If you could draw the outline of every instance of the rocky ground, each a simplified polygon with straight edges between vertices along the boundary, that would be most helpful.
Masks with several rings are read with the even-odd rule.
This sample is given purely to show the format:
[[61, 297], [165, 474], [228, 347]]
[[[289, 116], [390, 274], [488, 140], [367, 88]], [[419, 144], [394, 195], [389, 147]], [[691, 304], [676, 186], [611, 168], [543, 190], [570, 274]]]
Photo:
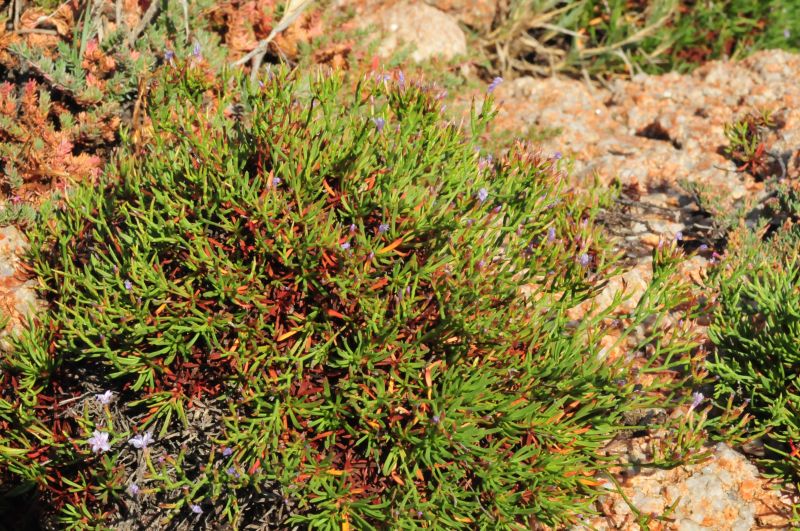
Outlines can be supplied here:
[[[543, 151], [575, 159], [574, 176], [577, 185], [595, 178], [606, 184], [618, 181], [623, 190], [615, 218], [608, 223], [627, 259], [628, 269], [614, 289], [643, 290], [649, 278], [651, 250], [663, 241], [678, 240], [691, 255], [684, 270], [695, 281], [700, 283], [718, 240], [713, 221], [700, 203], [697, 190], [705, 190], [719, 199], [722, 210], [745, 205], [755, 209], [764, 199], [764, 184], [737, 167], [721, 150], [726, 144], [723, 125], [754, 109], [773, 109], [783, 125], [772, 135], [769, 154], [785, 178], [800, 178], [800, 86], [795, 81], [800, 68], [800, 56], [769, 50], [737, 63], [721, 61], [707, 64], [689, 75], [636, 76], [602, 85], [593, 81], [557, 77], [509, 79], [496, 90], [501, 106], [497, 127], [527, 136], [532, 130], [558, 130], [540, 143]], [[624, 456], [618, 479], [624, 496], [608, 481], [609, 494], [598, 507], [603, 516], [586, 522], [586, 529], [640, 529], [632, 503], [642, 515], [665, 518], [649, 522], [649, 529], [715, 530], [788, 529], [790, 494], [779, 491], [760, 475], [748, 456], [722, 444], [709, 449], [711, 456], [700, 463], [669, 470], [646, 470], [635, 466], [642, 442], [631, 439], [617, 442], [609, 451]], [[379, 2], [359, 2], [355, 7], [359, 24], [382, 27], [380, 52], [386, 54], [408, 41], [417, 45], [410, 58], [419, 62], [438, 55], [453, 57], [466, 53], [469, 41], [460, 24], [478, 28], [493, 15], [494, 2], [444, 0], [427, 3], [395, 3], [381, 11]], [[0, 228], [0, 307], [19, 324], [36, 302], [31, 281], [26, 281], [18, 257], [25, 245], [23, 236], [13, 227]]]
[[[629, 290], [643, 289], [650, 274], [650, 252], [661, 242], [679, 239], [686, 250], [709, 249], [692, 255], [684, 271], [699, 283], [717, 242], [712, 219], [704, 212], [692, 190], [705, 189], [719, 198], [721, 208], [730, 209], [746, 204], [753, 210], [764, 200], [763, 183], [737, 168], [724, 154], [724, 124], [756, 109], [772, 109], [783, 125], [771, 140], [770, 156], [780, 166], [785, 178], [797, 178], [800, 173], [798, 150], [800, 146], [800, 88], [792, 81], [800, 68], [800, 57], [777, 51], [761, 52], [741, 62], [711, 62], [690, 75], [634, 76], [602, 87], [582, 80], [556, 78], [544, 79], [522, 78], [506, 83], [497, 90], [502, 102], [501, 125], [522, 132], [534, 127], [560, 127], [561, 133], [542, 142], [542, 149], [575, 157], [575, 177], [578, 183], [597, 178], [608, 184], [617, 180], [623, 187], [621, 215], [612, 226], [631, 266], [624, 276]], [[632, 466], [622, 473], [624, 495], [646, 516], [669, 515], [665, 521], [650, 522], [650, 529], [772, 529], [788, 527], [788, 495], [775, 491], [744, 455], [720, 444], [706, 462], [673, 470], [641, 471]], [[590, 526], [601, 529], [639, 529], [634, 513], [619, 494], [612, 494], [602, 503], [603, 518], [592, 521]], [[635, 461], [635, 446], [623, 451]]]

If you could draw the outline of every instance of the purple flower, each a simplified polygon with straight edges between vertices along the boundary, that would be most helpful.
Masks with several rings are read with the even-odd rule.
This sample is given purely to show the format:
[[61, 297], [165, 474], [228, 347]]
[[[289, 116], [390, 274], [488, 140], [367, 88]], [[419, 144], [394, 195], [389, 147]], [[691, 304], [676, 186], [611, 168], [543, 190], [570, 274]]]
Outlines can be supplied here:
[[401, 70], [399, 71], [398, 72], [398, 85], [401, 90], [405, 88], [405, 82], [406, 82], [404, 74], [402, 70]]
[[113, 391], [108, 390], [101, 394], [95, 394], [95, 399], [102, 405], [108, 405], [111, 401], [113, 397]]
[[132, 282], [128, 279], [127, 278], [124, 282], [124, 285], [125, 289], [129, 291], [132, 290], [133, 284], [132, 286]]
[[235, 467], [232, 466], [227, 469], [226, 468], [226, 473], [231, 476], [235, 476], [234, 475], [238, 476], [238, 474], [236, 471]]
[[478, 162], [478, 166], [479, 170], [482, 170], [492, 165], [493, 160], [493, 156], [489, 154], [488, 153], [486, 157], [481, 157]]
[[277, 177], [274, 177], [272, 180], [272, 185], [275, 187], [279, 186], [282, 182], [281, 178]]
[[695, 392], [692, 394], [693, 400], [690, 406], [689, 411], [692, 411], [700, 405], [705, 398], [703, 394], [700, 392]]
[[109, 451], [111, 447], [109, 441], [109, 433], [94, 430], [92, 438], [88, 439], [88, 443], [92, 446], [92, 451], [95, 453], [101, 453]]
[[480, 260], [477, 264], [477, 268], [480, 269], [481, 269], [486, 266], [484, 265], [486, 264], [484, 260]]
[[675, 235], [675, 240], [679, 242], [683, 240], [683, 233], [680, 231], [678, 231]]
[[173, 63], [175, 55], [175, 52], [171, 50], [167, 50], [164, 55], [164, 59], [166, 62]]
[[190, 504], [190, 508], [193, 513], [198, 514], [198, 515], [203, 513], [203, 511], [199, 504]]
[[581, 266], [585, 268], [589, 266], [590, 262], [590, 256], [586, 253], [582, 253], [579, 258], [579, 262]]
[[550, 243], [554, 242], [556, 237], [556, 231], [554, 227], [550, 227], [548, 230], [547, 241]]
[[471, 218], [469, 218], [465, 220], [466, 225], [469, 227], [471, 227], [475, 222], [475, 220]]
[[704, 252], [702, 251], [707, 251], [709, 248], [707, 244], [702, 244], [698, 247], [698, 251]]
[[562, 154], [560, 151], [556, 151], [553, 155], [553, 158], [557, 160], [559, 160], [562, 158]]
[[378, 228], [378, 232], [382, 234], [383, 233], [387, 232], [389, 229], [389, 225], [386, 223], [381, 223]]
[[480, 188], [476, 195], [477, 198], [481, 203], [485, 202], [488, 197], [489, 193], [487, 189], [485, 188]]
[[503, 82], [503, 78], [501, 77], [495, 77], [492, 81], [487, 88], [487, 93], [491, 93]]
[[148, 431], [143, 434], [136, 435], [127, 442], [132, 445], [138, 449], [145, 449], [148, 445], [154, 441], [151, 431]]
[[501, 211], [502, 207], [502, 205], [498, 205], [493, 209], [493, 213], [499, 213]]
[[355, 232], [357, 228], [355, 224], [353, 223], [352, 223], [349, 228], [349, 231], [351, 234]]
[[376, 129], [380, 134], [384, 128], [385, 124], [385, 119], [379, 117], [377, 118], [373, 118], [372, 121], [374, 122]]
[[201, 46], [199, 42], [195, 42], [193, 49], [192, 54], [195, 58], [199, 59], [202, 57]]
[[350, 249], [351, 246], [349, 242], [345, 242], [340, 245], [341, 249], [346, 250]]
[[233, 450], [231, 448], [227, 447], [223, 449], [222, 454], [223, 456], [228, 457], [232, 455], [233, 454]]
[[434, 415], [431, 420], [432, 423], [435, 424], [439, 424], [440, 420], [440, 416], [438, 415]]
[[135, 497], [140, 493], [140, 489], [138, 485], [135, 483], [131, 483], [128, 488], [127, 491], [128, 492], [130, 496]]

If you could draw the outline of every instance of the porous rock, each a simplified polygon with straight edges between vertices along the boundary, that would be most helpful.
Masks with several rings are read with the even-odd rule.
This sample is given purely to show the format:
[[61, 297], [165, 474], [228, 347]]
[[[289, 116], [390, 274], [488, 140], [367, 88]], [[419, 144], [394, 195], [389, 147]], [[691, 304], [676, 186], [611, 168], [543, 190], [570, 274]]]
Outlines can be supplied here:
[[422, 2], [403, 2], [383, 9], [374, 16], [364, 18], [366, 24], [376, 24], [382, 30], [383, 36], [379, 49], [380, 55], [387, 57], [407, 44], [413, 47], [410, 59], [420, 62], [437, 57], [449, 59], [466, 54], [467, 47], [465, 34], [454, 18], [438, 9]]

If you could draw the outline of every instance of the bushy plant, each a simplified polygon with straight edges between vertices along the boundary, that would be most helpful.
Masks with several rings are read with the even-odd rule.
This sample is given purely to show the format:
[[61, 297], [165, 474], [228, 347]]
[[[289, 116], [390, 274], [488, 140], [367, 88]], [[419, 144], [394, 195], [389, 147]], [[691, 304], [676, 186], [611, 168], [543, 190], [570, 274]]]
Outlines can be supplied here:
[[[676, 397], [650, 395], [627, 370], [624, 360], [604, 360], [601, 340], [620, 297], [607, 309], [571, 321], [567, 311], [596, 294], [614, 267], [607, 247], [593, 221], [600, 203], [568, 188], [555, 159], [545, 158], [522, 143], [495, 159], [478, 151], [480, 134], [492, 114], [491, 97], [473, 114], [470, 134], [443, 120], [434, 89], [389, 75], [344, 89], [342, 79], [322, 74], [311, 80], [279, 74], [254, 85], [235, 76], [219, 81], [191, 63], [179, 62], [158, 74], [148, 98], [152, 128], [147, 142], [128, 142], [96, 186], [79, 185], [45, 213], [33, 232], [29, 261], [50, 307], [3, 359], [0, 392], [0, 476], [7, 496], [35, 487], [45, 512], [56, 510], [62, 526], [98, 525], [131, 516], [148, 526], [165, 517], [180, 527], [226, 519], [238, 527], [257, 521], [278, 528], [296, 525], [322, 529], [394, 527], [523, 529], [536, 522], [558, 525], [589, 511], [608, 461], [597, 453], [621, 428], [626, 411], [659, 403], [666, 408]], [[666, 275], [629, 317], [631, 330], [649, 321], [661, 339], [641, 339], [652, 360], [640, 372], [674, 371], [688, 348], [654, 318], [677, 304]]]
[[787, 480], [797, 481], [800, 470], [800, 456], [794, 447], [800, 436], [800, 392], [796, 375], [800, 369], [800, 297], [800, 264], [797, 253], [800, 235], [793, 221], [789, 221], [767, 239], [764, 231], [756, 232], [742, 229], [733, 233], [727, 256], [714, 271], [713, 280], [718, 293], [716, 311], [708, 333], [716, 347], [715, 357], [710, 361], [710, 370], [718, 377], [715, 393], [721, 400], [731, 396], [739, 404], [744, 404], [755, 419], [749, 426], [749, 437], [763, 436], [768, 451], [763, 462], [769, 470]]

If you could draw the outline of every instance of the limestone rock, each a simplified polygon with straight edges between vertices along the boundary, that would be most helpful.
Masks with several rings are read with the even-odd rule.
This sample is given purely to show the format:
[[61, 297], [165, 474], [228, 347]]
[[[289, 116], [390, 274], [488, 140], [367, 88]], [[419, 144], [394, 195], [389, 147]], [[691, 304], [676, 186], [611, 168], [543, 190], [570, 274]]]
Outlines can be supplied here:
[[[771, 526], [782, 528], [788, 526], [787, 518], [791, 511], [779, 491], [773, 490], [768, 482], [760, 477], [756, 468], [742, 455], [721, 442], [713, 449], [711, 457], [701, 463], [679, 467], [669, 470], [658, 470], [634, 474], [625, 481], [622, 488], [628, 498], [644, 515], [663, 516], [674, 503], [675, 508], [665, 521], [653, 520], [649, 524], [651, 530], [744, 531]], [[575, 531], [587, 529], [609, 530], [614, 529], [636, 530], [640, 529], [630, 508], [618, 493], [606, 495], [602, 502], [607, 516], [573, 528]]]
[[387, 56], [406, 45], [411, 45], [414, 49], [410, 56], [413, 61], [420, 62], [436, 57], [450, 59], [467, 53], [466, 37], [456, 21], [449, 15], [425, 3], [413, 2], [404, 2], [379, 11], [374, 17], [366, 17], [365, 22], [375, 24], [381, 28], [384, 36], [378, 52], [383, 56]]
[[0, 316], [10, 319], [5, 329], [0, 330], [0, 349], [6, 349], [8, 345], [8, 334], [18, 333], [27, 319], [36, 309], [39, 303], [36, 296], [35, 287], [35, 282], [26, 278], [21, 268], [20, 257], [27, 247], [27, 241], [20, 231], [14, 226], [0, 227]]
[[443, 11], [453, 16], [459, 21], [468, 26], [482, 33], [486, 32], [490, 29], [499, 5], [498, 0], [425, 0], [430, 4]]

